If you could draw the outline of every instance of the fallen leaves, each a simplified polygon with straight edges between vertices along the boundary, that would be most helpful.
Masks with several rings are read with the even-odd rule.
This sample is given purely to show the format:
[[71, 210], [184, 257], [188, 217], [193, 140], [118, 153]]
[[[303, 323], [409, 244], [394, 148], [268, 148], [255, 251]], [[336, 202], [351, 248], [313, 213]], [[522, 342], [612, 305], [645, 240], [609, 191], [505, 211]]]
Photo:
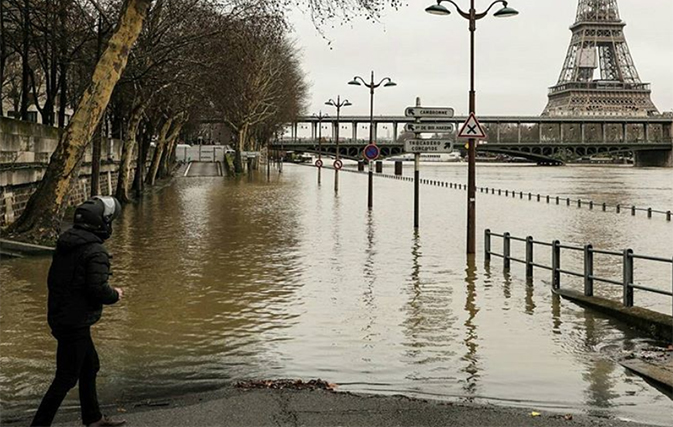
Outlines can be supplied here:
[[334, 391], [338, 385], [319, 379], [313, 379], [306, 382], [300, 379], [278, 379], [276, 380], [255, 380], [238, 382], [235, 386], [236, 388], [249, 389], [281, 389], [304, 390], [325, 390]]

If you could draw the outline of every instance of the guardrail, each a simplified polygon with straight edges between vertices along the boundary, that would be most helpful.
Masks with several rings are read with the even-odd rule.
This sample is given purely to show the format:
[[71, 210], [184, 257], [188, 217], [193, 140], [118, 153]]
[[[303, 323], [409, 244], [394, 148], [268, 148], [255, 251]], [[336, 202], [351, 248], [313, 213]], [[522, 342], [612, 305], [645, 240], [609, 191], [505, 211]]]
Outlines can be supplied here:
[[[590, 210], [599, 209], [604, 212], [629, 213], [633, 216], [636, 216], [637, 212], [644, 212], [650, 220], [655, 214], [662, 215], [664, 219], [670, 223], [673, 219], [673, 212], [670, 210], [653, 209], [651, 206], [647, 208], [621, 204], [612, 205], [604, 202], [596, 202], [592, 200], [575, 199], [567, 197], [548, 195], [537, 193], [509, 190], [497, 189], [490, 187], [477, 187], [476, 189], [479, 193], [509, 197], [538, 202], [545, 202], [549, 204], [553, 202], [557, 205], [576, 206], [580, 208], [586, 207]], [[424, 179], [420, 179], [420, 184], [451, 188], [452, 189], [467, 190], [466, 184]], [[413, 182], [413, 177], [377, 173], [376, 176], [380, 176], [386, 178]], [[351, 172], [359, 172], [354, 170], [348, 170]]]
[[[510, 268], [512, 261], [526, 265], [526, 277], [533, 277], [534, 267], [546, 270], [551, 272], [552, 289], [557, 290], [561, 288], [561, 278], [563, 274], [583, 278], [584, 282], [584, 288], [583, 292], [585, 296], [594, 296], [594, 284], [598, 282], [621, 287], [623, 291], [622, 304], [626, 307], [634, 307], [634, 289], [657, 294], [673, 297], [673, 258], [666, 258], [635, 254], [632, 249], [625, 249], [621, 251], [597, 250], [590, 244], [579, 246], [565, 245], [557, 240], [550, 242], [536, 241], [531, 235], [524, 238], [512, 236], [507, 232], [502, 234], [492, 233], [489, 229], [485, 229], [485, 261], [490, 261], [492, 256], [502, 258], [506, 269]], [[671, 292], [649, 287], [636, 283], [634, 277], [635, 260], [641, 260], [662, 263], [671, 265]], [[594, 258], [595, 254], [618, 257], [622, 259], [622, 277], [618, 280], [611, 278], [599, 277], [594, 275]], [[582, 252], [584, 267], [582, 272], [561, 269], [562, 250]], [[551, 266], [534, 262], [535, 246], [542, 246], [551, 248]], [[525, 259], [513, 257], [511, 251], [511, 241], [525, 242]], [[492, 251], [491, 237], [503, 238], [502, 254]]]

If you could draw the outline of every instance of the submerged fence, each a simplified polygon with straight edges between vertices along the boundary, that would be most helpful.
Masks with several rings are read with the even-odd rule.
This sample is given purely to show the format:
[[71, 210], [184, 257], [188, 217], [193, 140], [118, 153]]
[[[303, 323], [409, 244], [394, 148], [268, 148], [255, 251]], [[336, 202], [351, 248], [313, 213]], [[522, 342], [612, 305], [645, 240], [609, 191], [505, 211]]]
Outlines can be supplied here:
[[[634, 205], [616, 204], [615, 205], [587, 200], [528, 192], [498, 189], [490, 187], [476, 187], [476, 191], [480, 193], [514, 198], [528, 201], [552, 203], [557, 205], [576, 206], [579, 208], [586, 208], [590, 210], [600, 210], [604, 212], [629, 213], [634, 216], [639, 212], [645, 213], [649, 219], [655, 215], [659, 215], [669, 222], [673, 221], [673, 211], [669, 210], [654, 209], [651, 207], [639, 207]], [[420, 184], [447, 188], [459, 190], [467, 190], [467, 184], [450, 182], [421, 178]], [[414, 177], [378, 173], [375, 175], [385, 178], [413, 182]], [[342, 171], [359, 173], [363, 173], [356, 170], [346, 169], [342, 169]]]
[[[613, 251], [596, 249], [590, 244], [579, 246], [565, 245], [557, 240], [550, 242], [537, 241], [531, 236], [524, 238], [512, 236], [508, 233], [498, 234], [486, 229], [484, 248], [486, 261], [490, 261], [492, 256], [502, 258], [506, 269], [510, 269], [511, 261], [526, 265], [526, 277], [533, 277], [534, 267], [550, 271], [552, 288], [556, 290], [561, 288], [561, 279], [563, 274], [584, 279], [584, 288], [583, 292], [585, 296], [594, 296], [594, 285], [596, 282], [622, 287], [622, 304], [626, 307], [634, 307], [634, 290], [638, 290], [663, 295], [673, 298], [673, 258], [666, 258], [637, 254], [631, 249], [625, 249], [621, 251]], [[636, 282], [634, 278], [634, 269], [636, 260], [655, 262], [662, 264], [668, 264], [669, 271], [671, 271], [671, 292], [645, 286]], [[594, 275], [594, 258], [597, 254], [621, 258], [622, 266], [622, 277], [618, 280], [611, 278], [601, 277]], [[584, 267], [582, 271], [564, 270], [561, 265], [562, 255], [562, 250], [578, 252], [582, 254]], [[535, 248], [540, 246], [551, 248], [551, 265], [538, 264], [534, 260]], [[523, 259], [512, 256], [511, 241], [525, 242], [525, 254]], [[492, 248], [492, 237], [502, 238], [502, 253], [495, 253]]]

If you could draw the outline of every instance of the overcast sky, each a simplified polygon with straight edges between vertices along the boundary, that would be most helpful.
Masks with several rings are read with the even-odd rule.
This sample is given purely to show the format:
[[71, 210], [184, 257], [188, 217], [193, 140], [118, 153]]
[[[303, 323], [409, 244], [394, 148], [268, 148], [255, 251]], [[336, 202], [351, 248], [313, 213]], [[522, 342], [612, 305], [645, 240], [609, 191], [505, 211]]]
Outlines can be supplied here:
[[[296, 37], [303, 54], [303, 67], [311, 86], [309, 114], [322, 110], [332, 114], [334, 108], [323, 105], [325, 101], [338, 95], [349, 99], [354, 105], [342, 110], [342, 114], [369, 115], [369, 93], [366, 88], [346, 85], [357, 74], [368, 80], [372, 69], [377, 80], [388, 76], [398, 83], [397, 87], [377, 89], [375, 96], [375, 115], [386, 114], [402, 115], [405, 107], [413, 104], [419, 95], [424, 106], [454, 106], [457, 115], [467, 112], [469, 81], [469, 42], [468, 21], [453, 13], [448, 16], [435, 16], [423, 12], [432, 0], [410, 0], [409, 5], [398, 11], [388, 10], [378, 24], [359, 19], [347, 26], [324, 27], [324, 31], [331, 44], [320, 36], [307, 16], [297, 12], [293, 16]], [[547, 88], [556, 83], [569, 45], [571, 34], [569, 27], [575, 19], [578, 0], [512, 0], [508, 3], [520, 12], [519, 16], [504, 19], [491, 16], [478, 21], [476, 37], [476, 82], [478, 115], [539, 115], [547, 103]], [[673, 0], [619, 0], [621, 18], [626, 22], [625, 35], [641, 79], [652, 84], [652, 99], [660, 111], [673, 111]], [[490, 4], [490, 0], [477, 0], [477, 9], [482, 10]], [[469, 7], [469, 0], [456, 0], [461, 6]], [[452, 5], [445, 3], [452, 12]]]

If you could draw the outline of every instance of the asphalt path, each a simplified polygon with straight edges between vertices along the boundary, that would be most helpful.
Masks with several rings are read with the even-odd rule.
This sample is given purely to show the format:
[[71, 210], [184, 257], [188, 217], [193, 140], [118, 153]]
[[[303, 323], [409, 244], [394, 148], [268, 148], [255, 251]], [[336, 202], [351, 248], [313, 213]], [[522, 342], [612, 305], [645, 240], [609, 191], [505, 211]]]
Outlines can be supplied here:
[[220, 170], [218, 164], [213, 162], [192, 162], [189, 167], [187, 177], [199, 177], [220, 176]]
[[[414, 399], [401, 396], [362, 395], [318, 390], [275, 390], [257, 389], [249, 390], [229, 388], [221, 390], [172, 399], [121, 404], [117, 407], [106, 409], [108, 415], [126, 419], [128, 426], [211, 426], [242, 427], [246, 426], [277, 427], [313, 426], [317, 427], [338, 426], [387, 427], [402, 426], [456, 427], [471, 426], [484, 426], [607, 427], [638, 427], [646, 425], [621, 420], [576, 414], [554, 413], [541, 410]], [[64, 410], [57, 414], [55, 426], [73, 426], [79, 423], [78, 412]], [[15, 420], [6, 425], [25, 425], [29, 420]]]

